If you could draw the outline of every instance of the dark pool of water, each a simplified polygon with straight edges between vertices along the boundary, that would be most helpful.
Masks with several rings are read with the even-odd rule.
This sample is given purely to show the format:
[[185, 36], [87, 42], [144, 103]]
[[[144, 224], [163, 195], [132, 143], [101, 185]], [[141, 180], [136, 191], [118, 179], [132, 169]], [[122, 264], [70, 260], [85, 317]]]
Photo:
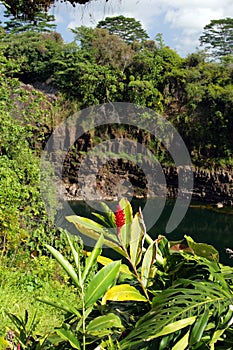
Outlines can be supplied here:
[[[220, 256], [220, 262], [233, 266], [233, 261], [226, 252], [226, 248], [230, 248], [233, 249], [233, 208], [225, 208], [217, 209], [212, 206], [197, 202], [192, 202], [185, 216], [178, 226], [172, 232], [165, 235], [169, 240], [177, 240], [182, 239], [184, 235], [189, 235], [197, 242], [204, 242], [212, 245], [218, 249]], [[154, 212], [154, 217], [158, 215], [159, 209], [159, 202], [152, 199], [147, 201], [143, 200], [133, 200], [132, 205], [135, 213], [139, 207], [144, 208], [146, 203], [148, 208], [150, 208], [149, 213], [146, 209], [145, 216], [145, 222], [152, 226], [149, 231], [150, 235], [155, 238], [160, 234], [164, 235], [166, 228], [167, 223], [174, 206], [174, 201], [168, 200], [158, 220], [157, 220], [152, 227], [153, 210]], [[83, 201], [72, 202], [70, 204], [73, 211], [78, 215], [88, 217], [92, 217], [91, 214], [95, 210], [96, 206], [92, 207]], [[116, 203], [111, 203], [113, 209]]]

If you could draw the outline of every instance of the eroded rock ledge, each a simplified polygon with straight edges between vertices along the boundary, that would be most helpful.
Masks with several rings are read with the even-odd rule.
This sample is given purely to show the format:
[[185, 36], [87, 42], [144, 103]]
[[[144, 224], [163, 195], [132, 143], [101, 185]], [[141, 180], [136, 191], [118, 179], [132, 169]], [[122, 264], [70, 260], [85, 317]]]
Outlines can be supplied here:
[[[166, 167], [162, 168], [166, 181], [164, 182], [160, 174], [155, 171], [150, 172], [145, 175], [138, 165], [134, 165], [129, 161], [116, 160], [107, 163], [98, 170], [98, 162], [88, 163], [88, 172], [75, 177], [74, 173], [78, 174], [79, 172], [70, 172], [70, 176], [64, 177], [65, 189], [65, 198], [69, 200], [84, 200], [87, 198], [111, 200], [123, 195], [130, 197], [134, 196], [138, 198], [146, 197], [151, 198], [157, 196], [162, 196], [166, 193], [167, 198], [176, 198], [178, 193], [178, 172], [183, 171], [182, 175], [185, 179], [185, 181], [189, 181], [189, 169], [172, 167]], [[233, 206], [233, 172], [220, 169], [213, 171], [197, 168], [193, 171], [194, 183], [192, 194], [192, 198], [211, 203], [222, 203], [225, 205]], [[186, 196], [190, 194], [189, 188], [182, 188], [182, 195]]]

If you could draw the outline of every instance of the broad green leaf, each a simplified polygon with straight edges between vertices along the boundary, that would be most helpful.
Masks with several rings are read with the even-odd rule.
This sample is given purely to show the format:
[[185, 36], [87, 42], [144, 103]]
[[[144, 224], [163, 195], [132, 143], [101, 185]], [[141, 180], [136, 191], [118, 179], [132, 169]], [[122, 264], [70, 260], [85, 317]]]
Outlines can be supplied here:
[[192, 249], [195, 255], [203, 257], [212, 261], [219, 261], [219, 254], [217, 250], [212, 246], [208, 244], [204, 243], [198, 243], [194, 242], [192, 238], [186, 235], [184, 236], [187, 242], [189, 247]]
[[[104, 266], [106, 266], [111, 263], [113, 262], [113, 260], [109, 258], [105, 257], [101, 255], [100, 254], [97, 258], [97, 262]], [[123, 264], [121, 264], [120, 268], [120, 272], [125, 274], [129, 276], [130, 279], [133, 276], [135, 276], [129, 269], [127, 265]], [[87, 256], [90, 256], [91, 253], [90, 252], [86, 252]]]
[[139, 219], [140, 213], [136, 213], [136, 214], [133, 219], [131, 226], [131, 230], [130, 247], [130, 255], [132, 264], [136, 267], [139, 263], [141, 259], [142, 253], [143, 240], [144, 236], [144, 231], [140, 223]]
[[91, 269], [95, 264], [99, 255], [100, 255], [102, 251], [102, 246], [104, 241], [104, 237], [101, 233], [101, 235], [97, 242], [94, 248], [88, 258], [86, 259], [85, 266], [82, 276], [82, 280], [85, 281], [87, 276], [89, 273]]
[[142, 263], [141, 272], [141, 280], [144, 287], [147, 287], [148, 283], [149, 275], [150, 277], [151, 268], [155, 259], [156, 255], [156, 241], [155, 241], [148, 247], [144, 255]]
[[118, 328], [122, 329], [123, 327], [121, 321], [121, 319], [116, 315], [112, 313], [109, 313], [109, 314], [97, 317], [89, 323], [86, 329], [87, 333], [94, 336], [94, 335], [99, 336], [104, 330], [104, 334], [102, 334], [102, 336], [111, 333], [111, 328]]
[[[71, 215], [73, 216], [67, 216], [66, 218], [67, 220], [75, 225], [81, 233], [83, 233], [86, 235], [89, 230], [91, 231], [89, 232], [93, 231], [100, 234], [104, 234], [106, 230], [106, 227], [88, 218], [83, 217], [75, 215]], [[83, 228], [85, 228], [85, 232], [82, 232]]]
[[208, 309], [204, 311], [203, 314], [199, 315], [192, 328], [190, 334], [189, 341], [189, 345], [191, 346], [197, 343], [201, 340], [203, 333], [207, 325], [209, 317], [209, 311]]
[[109, 289], [105, 294], [102, 300], [102, 305], [105, 305], [108, 300], [115, 301], [136, 301], [147, 302], [148, 300], [142, 295], [140, 293], [136, 288], [128, 284], [123, 284], [119, 285], [116, 285]]
[[[111, 236], [110, 238], [114, 238], [114, 235], [108, 235], [107, 230], [104, 226], [100, 225], [89, 219], [77, 216], [73, 215], [75, 216], [70, 216], [65, 218], [70, 222], [74, 223], [77, 229], [83, 234], [92, 239], [97, 241], [102, 233], [105, 237], [107, 235], [108, 237]], [[119, 245], [117, 242], [110, 241], [109, 239], [104, 239], [104, 244], [113, 249], [120, 254], [125, 257], [126, 257], [126, 253], [124, 251]]]
[[193, 324], [195, 321], [197, 317], [198, 316], [194, 316], [179, 320], [166, 326], [159, 332], [158, 333], [147, 338], [147, 341], [149, 341], [156, 338], [172, 333], [173, 333], [182, 329]]
[[45, 245], [52, 255], [53, 255], [60, 265], [61, 265], [68, 275], [72, 280], [76, 286], [80, 287], [80, 283], [77, 275], [72, 265], [65, 259], [61, 253], [51, 246], [49, 245]]
[[190, 331], [190, 329], [175, 345], [171, 350], [182, 350], [187, 348], [188, 346], [188, 342]]
[[81, 350], [81, 346], [79, 341], [78, 340], [72, 332], [73, 331], [67, 330], [69, 329], [59, 328], [61, 329], [56, 329], [56, 333], [63, 339], [69, 342], [70, 344], [73, 348]]
[[133, 215], [132, 208], [130, 203], [127, 199], [123, 198], [122, 198], [119, 203], [119, 204], [124, 212], [125, 220], [125, 224], [121, 227], [120, 232], [121, 239], [124, 247], [127, 248], [130, 242], [131, 232], [131, 224], [133, 220]]
[[[80, 313], [76, 308], [71, 305], [66, 303], [67, 302], [62, 301], [61, 303], [50, 301], [49, 299], [37, 298], [35, 299], [37, 300], [51, 306], [69, 313], [77, 315], [78, 317], [82, 317]], [[81, 310], [81, 304], [79, 309]]]
[[86, 308], [93, 306], [94, 303], [101, 297], [102, 297], [109, 287], [113, 284], [117, 277], [119, 272], [120, 268], [121, 261], [117, 261], [109, 264], [110, 265], [105, 266], [97, 273], [89, 284], [87, 289], [85, 293], [85, 297], [84, 299]]
[[[152, 301], [152, 309], [138, 320], [135, 327], [125, 338], [121, 340], [120, 345], [124, 350], [139, 344], [143, 341], [148, 341], [159, 335], [167, 333], [169, 331], [175, 332], [176, 326], [172, 329], [164, 328], [176, 325], [177, 320], [187, 320], [187, 317], [194, 317], [194, 321], [201, 314], [205, 312], [205, 310], [211, 310], [211, 313], [215, 315], [215, 324], [211, 325], [212, 328], [216, 328], [222, 318], [222, 316], [226, 314], [230, 307], [232, 299], [232, 292], [230, 289], [226, 290], [220, 285], [211, 281], [198, 281], [183, 279], [179, 279], [178, 281], [173, 283], [173, 285], [155, 296]], [[206, 329], [210, 326], [208, 322]]]

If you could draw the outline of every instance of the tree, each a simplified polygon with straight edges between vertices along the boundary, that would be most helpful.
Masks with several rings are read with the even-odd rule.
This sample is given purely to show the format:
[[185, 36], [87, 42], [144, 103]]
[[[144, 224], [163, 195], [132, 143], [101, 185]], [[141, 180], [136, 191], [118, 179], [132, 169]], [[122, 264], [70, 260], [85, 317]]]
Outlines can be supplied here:
[[110, 34], [114, 34], [117, 35], [123, 39], [126, 43], [131, 44], [136, 41], [139, 42], [143, 42], [149, 38], [148, 34], [146, 32], [142, 27], [141, 23], [135, 19], [129, 17], [125, 17], [121, 15], [122, 16], [110, 17], [106, 17], [105, 20], [100, 21], [97, 25], [97, 28], [101, 28], [106, 29], [108, 30]]
[[212, 56], [216, 58], [221, 58], [225, 56], [232, 55], [233, 53], [233, 18], [228, 17], [224, 19], [213, 20], [207, 25], [204, 28], [203, 34], [199, 38], [201, 45], [206, 47], [210, 54]]
[[90, 57], [93, 57], [96, 63], [102, 65], [108, 65], [114, 68], [119, 68], [123, 72], [128, 65], [132, 62], [132, 57], [134, 53], [131, 47], [124, 42], [119, 36], [109, 33], [106, 29], [98, 28], [90, 28], [82, 26], [71, 30], [75, 35], [75, 40], [79, 41], [82, 49], [87, 51], [90, 55]]
[[[14, 17], [18, 17], [18, 14], [21, 13], [25, 15], [25, 18], [32, 20], [35, 18], [36, 14], [42, 10], [47, 11], [55, 2], [55, 0], [34, 0], [30, 1], [30, 6], [28, 2], [28, 0], [2, 0], [1, 2], [10, 12]], [[85, 4], [90, 2], [93, 0], [64, 0], [69, 2], [74, 6], [76, 6], [76, 4]], [[63, 0], [58, 1], [63, 2]], [[107, 3], [108, 0], [106, 0]]]
[[21, 62], [19, 62], [19, 68], [18, 72], [14, 76], [20, 77], [21, 80], [26, 83], [31, 83], [34, 81], [44, 81], [52, 76], [53, 70], [53, 65], [52, 60], [57, 51], [59, 51], [63, 44], [63, 39], [62, 41], [61, 35], [55, 32], [45, 33], [37, 33], [29, 31], [23, 33], [13, 34], [8, 34], [3, 38], [4, 50], [4, 56], [10, 59], [21, 58]]
[[4, 17], [8, 18], [8, 19], [5, 24], [4, 29], [5, 29], [7, 33], [21, 33], [26, 31], [43, 32], [47, 32], [56, 30], [56, 26], [53, 22], [55, 21], [55, 17], [52, 15], [50, 15], [43, 11], [37, 13], [32, 21], [28, 18], [25, 18], [25, 15], [22, 13], [18, 13], [17, 17], [12, 16], [8, 9], [4, 14]]

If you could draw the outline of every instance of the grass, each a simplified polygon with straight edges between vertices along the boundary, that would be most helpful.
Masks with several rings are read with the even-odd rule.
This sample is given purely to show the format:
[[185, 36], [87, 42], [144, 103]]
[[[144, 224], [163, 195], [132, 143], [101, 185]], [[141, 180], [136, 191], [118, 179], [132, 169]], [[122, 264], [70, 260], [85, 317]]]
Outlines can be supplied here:
[[36, 326], [33, 334], [44, 334], [53, 333], [54, 329], [62, 324], [64, 317], [64, 313], [48, 305], [42, 303], [36, 300], [37, 297], [49, 299], [55, 302], [66, 300], [73, 305], [78, 302], [77, 296], [74, 288], [70, 285], [63, 272], [54, 260], [47, 257], [43, 256], [38, 258], [24, 260], [21, 265], [17, 264], [17, 267], [10, 265], [9, 260], [0, 261], [0, 336], [4, 336], [9, 329], [15, 330], [6, 312], [15, 314], [23, 317], [26, 309], [29, 313], [29, 319], [36, 312]]

